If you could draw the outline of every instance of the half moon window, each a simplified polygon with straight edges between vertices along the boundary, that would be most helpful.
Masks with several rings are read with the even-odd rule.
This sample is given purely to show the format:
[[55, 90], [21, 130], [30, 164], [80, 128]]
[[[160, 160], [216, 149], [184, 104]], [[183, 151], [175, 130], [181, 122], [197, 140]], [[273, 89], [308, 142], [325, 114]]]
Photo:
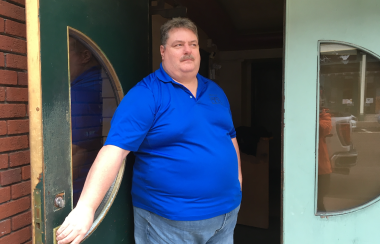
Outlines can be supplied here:
[[[86, 178], [91, 166], [104, 143], [109, 132], [111, 119], [123, 95], [120, 83], [112, 66], [98, 46], [89, 38], [82, 33], [74, 29], [69, 27], [68, 32], [69, 62], [71, 109], [72, 151], [72, 163], [73, 207], [75, 207], [81, 194]], [[89, 232], [90, 234], [101, 221], [111, 205], [117, 193], [123, 174], [125, 165], [123, 164], [117, 176], [97, 210], [95, 214], [95, 220], [93, 225]]]
[[366, 206], [379, 199], [380, 191], [380, 152], [379, 148], [380, 138], [380, 59], [369, 52], [357, 47], [343, 43], [320, 43], [319, 68], [319, 112], [317, 150], [318, 154], [317, 167], [318, 174], [317, 201], [317, 212], [323, 214], [346, 213]]

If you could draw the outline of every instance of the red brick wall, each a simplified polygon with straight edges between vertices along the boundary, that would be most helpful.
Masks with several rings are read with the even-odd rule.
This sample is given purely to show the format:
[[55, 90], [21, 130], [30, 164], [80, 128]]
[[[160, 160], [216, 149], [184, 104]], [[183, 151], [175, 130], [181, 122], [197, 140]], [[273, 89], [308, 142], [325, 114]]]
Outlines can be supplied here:
[[11, 244], [32, 243], [31, 238], [31, 201], [29, 140], [28, 136], [29, 128], [29, 122], [27, 112], [28, 93], [27, 82], [26, 32], [25, 17], [25, 0], [0, 0], [0, 244]]

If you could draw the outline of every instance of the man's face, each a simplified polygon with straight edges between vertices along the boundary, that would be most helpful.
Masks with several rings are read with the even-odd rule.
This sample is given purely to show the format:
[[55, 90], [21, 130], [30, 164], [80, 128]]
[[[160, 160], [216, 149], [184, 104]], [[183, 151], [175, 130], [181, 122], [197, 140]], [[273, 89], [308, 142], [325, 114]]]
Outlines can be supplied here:
[[69, 37], [69, 54], [70, 76], [70, 80], [72, 81], [81, 74], [87, 69], [91, 67], [88, 66], [96, 65], [97, 63], [92, 59], [92, 55], [90, 51], [86, 49], [81, 48], [80, 47], [81, 51], [78, 51], [78, 44], [79, 45], [78, 41], [71, 37]]
[[75, 45], [76, 41], [74, 38], [70, 37], [69, 38], [69, 55], [70, 73], [70, 80], [73, 81], [76, 77], [80, 75], [81, 69], [80, 71], [81, 61], [81, 56], [75, 49]]
[[165, 46], [161, 46], [160, 50], [162, 58], [162, 62], [165, 70], [170, 74], [174, 75], [177, 77], [182, 77], [183, 75], [194, 74], [194, 78], [197, 73], [198, 73], [200, 65], [200, 57], [198, 41], [197, 37], [191, 30], [183, 28], [172, 29], [169, 33], [169, 37]]

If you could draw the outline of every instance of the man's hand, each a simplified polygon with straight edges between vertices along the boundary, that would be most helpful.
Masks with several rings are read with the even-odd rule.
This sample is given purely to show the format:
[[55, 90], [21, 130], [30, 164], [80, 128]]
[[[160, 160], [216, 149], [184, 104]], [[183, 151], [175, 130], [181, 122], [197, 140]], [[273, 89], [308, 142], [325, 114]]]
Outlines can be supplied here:
[[238, 177], [240, 184], [241, 190], [242, 192], [242, 186], [243, 180], [241, 168], [241, 164], [240, 153], [238, 143], [236, 138], [233, 138], [231, 139], [235, 149], [238, 159]]
[[89, 230], [93, 222], [94, 218], [94, 211], [90, 209], [85, 207], [77, 206], [66, 218], [64, 222], [61, 227], [57, 230], [56, 235], [56, 239], [58, 242], [58, 244], [64, 244], [69, 243], [74, 244], [78, 244], [82, 241], [86, 234]]
[[241, 171], [239, 174], [239, 179], [241, 190], [242, 192], [242, 185], [243, 181]]
[[76, 207], [72, 211], [66, 218], [64, 222], [57, 232], [57, 238], [58, 244], [67, 244], [65, 243], [79, 244], [83, 239], [90, 228], [94, 220], [94, 214], [99, 205], [115, 178], [123, 162], [123, 159], [128, 155], [129, 151], [120, 148], [116, 146], [109, 145], [107, 146], [103, 146], [99, 152], [87, 176], [84, 187]]

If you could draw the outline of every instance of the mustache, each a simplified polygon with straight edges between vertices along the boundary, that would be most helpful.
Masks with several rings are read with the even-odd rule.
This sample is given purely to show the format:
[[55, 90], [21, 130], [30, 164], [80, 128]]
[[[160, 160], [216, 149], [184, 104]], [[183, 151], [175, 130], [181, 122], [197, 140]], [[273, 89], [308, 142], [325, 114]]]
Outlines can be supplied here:
[[194, 61], [194, 57], [190, 54], [191, 55], [185, 55], [181, 57], [180, 61], [182, 61], [189, 60], [189, 59], [193, 61]]

